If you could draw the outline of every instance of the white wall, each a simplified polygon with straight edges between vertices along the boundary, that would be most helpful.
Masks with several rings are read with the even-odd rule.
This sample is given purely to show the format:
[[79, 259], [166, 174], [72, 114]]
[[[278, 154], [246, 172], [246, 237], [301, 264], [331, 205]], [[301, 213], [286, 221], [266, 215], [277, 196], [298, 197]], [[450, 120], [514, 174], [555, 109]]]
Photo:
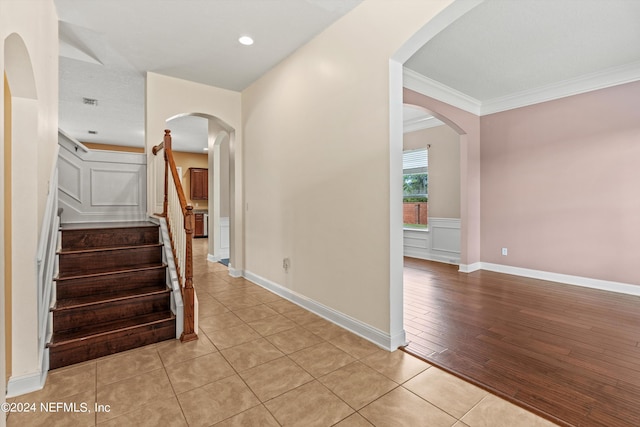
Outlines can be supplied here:
[[[256, 277], [260, 277], [369, 327], [387, 339], [399, 331], [392, 330], [390, 310], [390, 161], [389, 138], [390, 58], [404, 43], [450, 1], [388, 1], [368, 0], [361, 4], [248, 88], [242, 94], [245, 154], [246, 242], [246, 270]], [[282, 267], [284, 257], [291, 258], [291, 267], [287, 273]]]
[[[47, 197], [48, 183], [52, 168], [57, 141], [58, 93], [58, 47], [57, 14], [52, 0], [34, 1], [1, 1], [0, 7], [0, 69], [7, 71], [8, 80], [12, 91], [13, 117], [14, 122], [12, 159], [13, 181], [13, 215], [14, 221], [12, 225], [13, 243], [12, 248], [13, 272], [12, 303], [13, 307], [12, 332], [12, 374], [9, 385], [11, 394], [15, 393], [25, 384], [36, 384], [40, 379], [40, 367], [38, 363], [36, 276], [35, 258], [38, 238]], [[5, 52], [7, 46], [13, 46], [16, 34], [26, 48], [27, 56], [20, 58], [12, 48]], [[4, 147], [4, 121], [0, 121], [0, 138]], [[5, 354], [1, 350], [0, 364], [4, 370]], [[5, 43], [9, 36], [13, 37], [10, 44]], [[35, 87], [33, 91], [27, 88], [31, 85]]]

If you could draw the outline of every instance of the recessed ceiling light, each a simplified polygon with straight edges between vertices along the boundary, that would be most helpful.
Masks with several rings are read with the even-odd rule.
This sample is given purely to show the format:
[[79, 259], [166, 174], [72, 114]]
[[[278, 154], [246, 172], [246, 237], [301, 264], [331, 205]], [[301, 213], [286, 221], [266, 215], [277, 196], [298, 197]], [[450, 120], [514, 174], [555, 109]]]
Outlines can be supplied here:
[[243, 35], [237, 40], [242, 44], [248, 46], [252, 45], [254, 42], [253, 38], [249, 37], [251, 36]]
[[202, 151], [208, 151], [208, 148], [206, 147], [202, 149], [204, 150]]

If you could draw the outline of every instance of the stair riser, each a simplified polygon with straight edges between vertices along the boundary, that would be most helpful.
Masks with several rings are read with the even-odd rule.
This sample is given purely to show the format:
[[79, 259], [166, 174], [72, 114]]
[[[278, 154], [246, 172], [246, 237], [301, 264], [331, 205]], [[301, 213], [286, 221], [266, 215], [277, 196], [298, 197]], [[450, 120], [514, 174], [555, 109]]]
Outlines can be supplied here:
[[129, 330], [116, 332], [105, 335], [89, 337], [80, 341], [76, 341], [50, 348], [50, 370], [65, 366], [128, 350], [142, 346], [175, 338], [175, 319], [168, 319], [162, 322], [151, 325], [145, 325]]
[[119, 301], [97, 304], [93, 304], [89, 306], [55, 311], [53, 313], [53, 327], [54, 333], [67, 330], [95, 324], [114, 321], [157, 312], [170, 311], [170, 294], [167, 292], [157, 295], [150, 295], [142, 297], [134, 297]]
[[59, 256], [60, 277], [87, 274], [107, 272], [115, 270], [162, 263], [162, 246], [152, 246], [150, 247], [139, 247], [127, 248], [104, 251], [96, 251], [84, 253], [75, 253], [67, 254], [61, 253]]
[[139, 227], [137, 228], [109, 229], [67, 230], [62, 231], [62, 248], [65, 250], [77, 250], [108, 247], [118, 247], [159, 243], [159, 231], [157, 227]]
[[60, 280], [57, 283], [57, 299], [63, 299], [79, 297], [86, 295], [103, 294], [117, 292], [123, 290], [135, 289], [149, 287], [155, 285], [162, 287], [166, 286], [166, 273], [165, 268], [154, 269], [123, 273], [115, 273], [101, 276], [77, 278], [78, 279]]

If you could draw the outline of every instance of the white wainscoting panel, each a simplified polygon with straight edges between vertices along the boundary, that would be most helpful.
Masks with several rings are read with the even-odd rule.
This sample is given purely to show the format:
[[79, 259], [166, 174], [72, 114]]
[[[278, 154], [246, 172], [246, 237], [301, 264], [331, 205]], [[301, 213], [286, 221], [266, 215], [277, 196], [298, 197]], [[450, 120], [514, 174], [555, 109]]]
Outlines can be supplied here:
[[136, 221], [146, 220], [146, 154], [107, 151], [103, 150], [90, 150], [65, 135], [59, 134], [59, 205], [63, 210], [61, 218], [63, 223], [93, 222]]
[[460, 219], [444, 218], [428, 218], [428, 229], [404, 229], [404, 256], [449, 263], [455, 264], [459, 264], [460, 260]]
[[61, 156], [60, 155], [58, 160], [60, 174], [58, 186], [59, 190], [77, 202], [81, 203], [82, 174], [81, 168]]
[[141, 179], [139, 170], [128, 171], [123, 170], [122, 166], [113, 169], [95, 168], [90, 168], [91, 178], [91, 206], [138, 206], [140, 202], [138, 183]]
[[220, 237], [220, 252], [221, 258], [229, 258], [230, 249], [229, 238], [230, 234], [229, 223], [230, 225], [229, 217], [220, 217], [220, 225], [219, 229]]

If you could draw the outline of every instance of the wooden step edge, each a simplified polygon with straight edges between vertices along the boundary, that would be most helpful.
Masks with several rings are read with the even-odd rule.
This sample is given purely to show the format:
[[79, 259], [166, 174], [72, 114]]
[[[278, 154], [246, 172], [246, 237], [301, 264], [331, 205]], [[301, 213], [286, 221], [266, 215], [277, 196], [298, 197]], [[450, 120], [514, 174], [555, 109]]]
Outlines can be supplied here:
[[59, 275], [52, 280], [59, 282], [74, 279], [86, 279], [109, 275], [131, 273], [156, 269], [163, 269], [169, 266], [165, 263], [160, 264], [155, 264], [147, 266], [129, 268], [120, 270], [116, 270], [104, 272], [93, 273], [76, 275], [74, 276], [66, 276], [60, 277]]
[[68, 255], [89, 253], [102, 252], [107, 252], [111, 251], [124, 250], [145, 248], [160, 247], [165, 245], [162, 243], [154, 243], [152, 244], [147, 243], [143, 244], [136, 244], [128, 246], [106, 247], [101, 247], [93, 248], [78, 250], [61, 250], [56, 253], [59, 255]]
[[[167, 317], [146, 322], [118, 328], [96, 333], [91, 333], [85, 336], [54, 342], [47, 343], [46, 348], [53, 348], [74, 343], [80, 342], [84, 340], [101, 337], [138, 328], [158, 324], [169, 321], [176, 321], [176, 316], [170, 311], [165, 313], [170, 315]], [[131, 321], [132, 318], [126, 319]], [[55, 338], [52, 335], [52, 340]]]
[[116, 222], [110, 223], [106, 222], [100, 223], [74, 223], [60, 224], [59, 229], [61, 231], [84, 231], [107, 230], [111, 230], [149, 228], [159, 228], [159, 225], [151, 221], [125, 221], [121, 222]]
[[99, 300], [61, 307], [55, 306], [50, 308], [50, 312], [62, 312], [75, 309], [89, 307], [104, 304], [113, 303], [126, 300], [132, 300], [144, 297], [166, 294], [171, 294], [171, 289], [165, 287], [164, 289], [159, 289], [152, 291], [147, 291], [135, 294], [127, 295], [119, 295], [121, 296], [106, 294], [97, 294], [94, 296], [102, 296], [105, 298]]

